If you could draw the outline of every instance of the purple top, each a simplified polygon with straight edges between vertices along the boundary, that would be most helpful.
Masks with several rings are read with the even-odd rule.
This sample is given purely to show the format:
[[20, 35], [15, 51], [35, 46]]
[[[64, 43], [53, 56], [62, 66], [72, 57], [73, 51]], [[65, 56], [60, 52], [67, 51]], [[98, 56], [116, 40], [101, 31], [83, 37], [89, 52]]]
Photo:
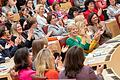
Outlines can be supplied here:
[[[77, 74], [75, 80], [100, 80], [98, 78], [95, 74], [92, 68], [88, 66], [84, 66], [81, 71]], [[66, 76], [65, 75], [65, 71], [64, 70], [60, 72], [59, 75], [59, 79], [70, 79]]]

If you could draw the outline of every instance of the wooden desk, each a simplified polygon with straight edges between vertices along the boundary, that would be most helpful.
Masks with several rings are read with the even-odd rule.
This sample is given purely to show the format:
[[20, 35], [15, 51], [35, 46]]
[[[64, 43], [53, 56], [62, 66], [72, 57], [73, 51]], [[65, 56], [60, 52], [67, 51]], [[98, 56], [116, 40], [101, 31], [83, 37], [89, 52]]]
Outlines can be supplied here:
[[12, 79], [9, 72], [11, 68], [15, 67], [14, 66], [14, 62], [12, 57], [8, 62], [0, 64], [0, 67], [4, 66], [6, 69], [6, 70], [0, 72], [0, 78], [7, 78], [8, 80], [12, 80]]
[[[104, 44], [99, 47], [91, 53], [87, 55], [89, 56], [87, 57], [86, 58], [84, 64], [86, 65], [88, 64], [93, 67], [94, 67], [101, 64], [106, 64], [107, 68], [106, 70], [103, 71], [103, 76], [105, 80], [120, 80], [120, 66], [119, 68], [120, 64], [119, 62], [120, 56], [120, 35], [118, 35], [118, 36], [110, 40]], [[107, 69], [111, 69], [112, 73], [113, 74], [108, 74], [110, 73], [106, 71]], [[107, 75], [107, 79], [106, 77]]]

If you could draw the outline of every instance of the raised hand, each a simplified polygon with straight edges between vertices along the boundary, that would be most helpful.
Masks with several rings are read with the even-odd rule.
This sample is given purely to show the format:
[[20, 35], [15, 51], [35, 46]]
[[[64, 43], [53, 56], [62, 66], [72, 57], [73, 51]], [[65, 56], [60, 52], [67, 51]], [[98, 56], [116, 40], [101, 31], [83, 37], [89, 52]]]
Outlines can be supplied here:
[[69, 48], [66, 44], [66, 46], [62, 46], [62, 52], [65, 53], [68, 49]]

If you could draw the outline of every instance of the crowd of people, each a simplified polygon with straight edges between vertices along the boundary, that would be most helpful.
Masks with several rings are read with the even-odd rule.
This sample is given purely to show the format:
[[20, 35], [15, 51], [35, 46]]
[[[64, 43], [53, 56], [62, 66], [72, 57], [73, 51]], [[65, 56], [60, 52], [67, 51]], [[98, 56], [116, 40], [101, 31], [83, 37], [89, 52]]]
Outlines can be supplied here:
[[[115, 15], [120, 14], [120, 1], [118, 0], [1, 0], [0, 11], [0, 63], [6, 62], [5, 61], [9, 58], [15, 57], [14, 58], [15, 67], [11, 70], [11, 75], [13, 78], [17, 78], [19, 80], [31, 80], [37, 78], [42, 79], [40, 80], [51, 79], [60, 79], [93, 80], [103, 80], [102, 74], [103, 67], [102, 65], [97, 67], [97, 75], [96, 75], [91, 67], [84, 64], [85, 57], [96, 48], [104, 43], [108, 40], [112, 38], [111, 32], [106, 28], [105, 21], [106, 20], [113, 18], [115, 18]], [[67, 37], [66, 41], [64, 46], [61, 46], [62, 50], [62, 52], [60, 53], [56, 51], [52, 51], [48, 48], [49, 38], [54, 37], [52, 41], [56, 40], [57, 35], [58, 36]], [[66, 10], [62, 8], [61, 7], [61, 3], [71, 2], [71, 7]]]

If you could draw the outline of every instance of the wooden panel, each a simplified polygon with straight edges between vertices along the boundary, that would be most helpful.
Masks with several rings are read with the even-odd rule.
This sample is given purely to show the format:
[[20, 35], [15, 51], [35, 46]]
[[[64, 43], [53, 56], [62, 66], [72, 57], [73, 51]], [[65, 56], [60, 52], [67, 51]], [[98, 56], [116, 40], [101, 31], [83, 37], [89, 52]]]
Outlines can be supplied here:
[[114, 37], [120, 34], [120, 30], [118, 25], [116, 21], [116, 19], [112, 19], [114, 20], [109, 20], [104, 23], [106, 23], [106, 27], [109, 29], [112, 34], [112, 37]]
[[61, 9], [67, 10], [71, 8], [72, 6], [70, 2], [65, 2], [67, 3], [61, 3], [60, 6], [61, 4]]
[[120, 14], [116, 15], [115, 16], [115, 17], [119, 27], [120, 29]]

